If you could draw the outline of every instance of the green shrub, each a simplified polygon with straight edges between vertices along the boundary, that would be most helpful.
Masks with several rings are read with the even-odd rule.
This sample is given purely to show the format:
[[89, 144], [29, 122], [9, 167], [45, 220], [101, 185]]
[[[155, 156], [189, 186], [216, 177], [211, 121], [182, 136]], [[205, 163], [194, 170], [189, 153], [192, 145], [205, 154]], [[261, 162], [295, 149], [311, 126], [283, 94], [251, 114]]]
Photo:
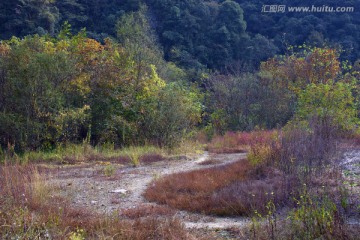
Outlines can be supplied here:
[[334, 235], [337, 230], [342, 227], [339, 225], [340, 221], [337, 206], [329, 197], [325, 196], [312, 196], [307, 192], [305, 187], [303, 192], [300, 196], [296, 201], [297, 206], [294, 210], [290, 212], [288, 218], [290, 221], [292, 239], [317, 239], [321, 238], [332, 239], [328, 237]]
[[103, 168], [103, 172], [106, 177], [110, 177], [114, 175], [116, 169], [115, 168], [113, 165], [110, 164], [108, 165]]
[[356, 116], [357, 116], [355, 101], [352, 93], [353, 85], [347, 83], [339, 82], [335, 84], [309, 84], [300, 94], [298, 100], [298, 106], [296, 116], [302, 120], [307, 120], [315, 116], [321, 120], [327, 121], [329, 119], [331, 120], [330, 124], [338, 129], [347, 131], [354, 130], [356, 125], [359, 121]]

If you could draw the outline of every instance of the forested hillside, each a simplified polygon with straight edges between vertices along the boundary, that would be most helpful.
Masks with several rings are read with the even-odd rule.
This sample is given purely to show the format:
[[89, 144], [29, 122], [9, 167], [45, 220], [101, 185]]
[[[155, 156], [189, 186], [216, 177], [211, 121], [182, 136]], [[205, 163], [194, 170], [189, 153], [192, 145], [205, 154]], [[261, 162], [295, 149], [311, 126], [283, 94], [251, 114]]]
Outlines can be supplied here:
[[329, 44], [333, 46], [341, 47], [343, 51], [342, 55], [344, 59], [348, 59], [353, 61], [360, 57], [359, 53], [360, 47], [359, 43], [360, 39], [359, 27], [360, 23], [360, 2], [356, 0], [347, 0], [343, 1], [333, 0], [317, 0], [311, 1], [307, 0], [303, 1], [299, 0], [283, 0], [270, 2], [273, 4], [279, 4], [289, 6], [301, 6], [310, 7], [315, 6], [320, 7], [324, 6], [339, 7], [354, 7], [354, 12], [342, 13], [335, 12], [331, 13], [327, 12], [321, 13], [288, 13], [290, 12], [272, 14], [259, 12], [259, 7], [265, 4], [269, 4], [267, 1], [259, 0], [252, 1], [236, 0], [240, 5], [244, 11], [244, 16], [247, 22], [247, 31], [252, 34], [261, 34], [274, 41], [275, 45], [279, 47], [281, 51], [285, 50], [286, 46], [291, 45], [300, 45], [304, 42], [318, 46], [325, 44]]
[[[116, 37], [115, 26], [119, 18], [128, 12], [139, 10], [141, 4], [146, 4], [149, 10], [147, 16], [161, 46], [164, 51], [166, 60], [178, 63], [187, 68], [202, 69], [206, 68], [215, 69], [220, 69], [235, 61], [247, 62], [256, 65], [277, 53], [282, 55], [290, 45], [300, 45], [305, 42], [312, 45], [319, 46], [326, 44], [342, 49], [341, 58], [354, 61], [359, 57], [360, 45], [359, 47], [360, 35], [359, 31], [360, 13], [356, 9], [360, 5], [357, 0], [342, 1], [341, 6], [351, 6], [355, 8], [355, 12], [343, 13], [265, 13], [261, 11], [265, 1], [257, 1], [229, 0], [225, 1], [189, 0], [182, 1], [174, 0], [127, 0], [123, 1], [105, 0], [71, 0], [59, 1], [37, 0], [15, 0], [13, 1], [1, 1], [0, 6], [0, 39], [7, 39], [13, 36], [22, 37], [29, 34], [58, 34], [64, 21], [69, 21], [75, 31], [86, 28], [89, 37], [102, 41], [107, 37]], [[315, 1], [288, 1], [284, 0], [271, 3], [289, 6], [340, 6], [338, 1], [319, 0]]]
[[[45, 0], [17, 0], [0, 2], [0, 44], [1, 96], [0, 143], [4, 146], [9, 143], [14, 143], [18, 149], [50, 149], [61, 143], [78, 143], [87, 138], [95, 145], [111, 142], [118, 146], [149, 143], [160, 145], [174, 146], [197, 127], [204, 129], [208, 137], [231, 130], [236, 131], [281, 127], [304, 111], [300, 100], [308, 101], [311, 97], [312, 83], [320, 87], [316, 90], [325, 93], [331, 89], [339, 95], [344, 94], [344, 99], [338, 98], [333, 104], [336, 109], [331, 110], [333, 118], [342, 103], [354, 110], [347, 119], [359, 114], [359, 75], [357, 70], [359, 63], [355, 61], [359, 55], [359, 13], [356, 9], [358, 1], [344, 1], [341, 6], [352, 6], [356, 11], [345, 13], [271, 13], [262, 11], [265, 1], [148, 0], [144, 1], [82, 0], [51, 1]], [[286, 6], [338, 5], [337, 1], [276, 1]], [[347, 123], [344, 129], [350, 129]]]

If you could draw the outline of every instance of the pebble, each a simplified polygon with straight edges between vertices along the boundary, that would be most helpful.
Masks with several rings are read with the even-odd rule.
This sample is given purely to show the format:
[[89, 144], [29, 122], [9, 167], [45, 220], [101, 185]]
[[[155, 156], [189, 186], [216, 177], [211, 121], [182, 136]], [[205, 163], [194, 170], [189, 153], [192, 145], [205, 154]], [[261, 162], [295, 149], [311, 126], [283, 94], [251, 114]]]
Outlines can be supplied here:
[[117, 193], [126, 194], [127, 192], [127, 190], [125, 189], [117, 189], [109, 192], [112, 193]]

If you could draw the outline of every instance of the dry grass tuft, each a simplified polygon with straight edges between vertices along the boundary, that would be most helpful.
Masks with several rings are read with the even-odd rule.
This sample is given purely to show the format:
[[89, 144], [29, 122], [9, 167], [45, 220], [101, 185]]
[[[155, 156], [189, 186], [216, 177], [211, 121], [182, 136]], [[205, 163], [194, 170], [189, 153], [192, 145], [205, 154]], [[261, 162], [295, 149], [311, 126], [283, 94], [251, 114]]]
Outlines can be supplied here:
[[[252, 215], [255, 211], [262, 214], [266, 213], [268, 202], [272, 203], [278, 208], [286, 205], [293, 206], [294, 200], [301, 194], [303, 183], [308, 187], [308, 191], [317, 194], [322, 193], [333, 196], [338, 194], [339, 181], [326, 181], [326, 177], [331, 175], [332, 180], [341, 178], [334, 167], [333, 161], [336, 154], [336, 134], [331, 125], [327, 122], [314, 119], [305, 127], [301, 124], [290, 125], [281, 132], [276, 132], [228, 133], [223, 137], [216, 138], [210, 147], [219, 152], [223, 152], [225, 143], [233, 147], [245, 146], [249, 147], [249, 155], [247, 160], [242, 160], [231, 164], [171, 175], [154, 182], [147, 190], [144, 195], [148, 200], [171, 206], [179, 209], [209, 214], [224, 215]], [[320, 189], [324, 185], [328, 186], [326, 192]]]
[[176, 211], [173, 209], [163, 205], [159, 206], [160, 205], [144, 204], [135, 208], [127, 209], [120, 212], [120, 216], [125, 217], [129, 219], [135, 219], [147, 217], [159, 217], [157, 216], [166, 217], [171, 217], [175, 215]]
[[220, 160], [212, 159], [208, 159], [210, 160], [203, 161], [198, 164], [201, 165], [213, 165], [220, 164], [221, 162]]
[[156, 153], [148, 153], [150, 154], [145, 154], [140, 157], [140, 163], [144, 165], [152, 164], [153, 163], [163, 161], [166, 159], [161, 155]]
[[271, 198], [278, 204], [283, 204], [288, 196], [285, 191], [286, 183], [289, 181], [278, 171], [271, 169], [264, 170], [262, 176], [256, 175], [255, 170], [247, 160], [241, 160], [231, 164], [220, 166], [167, 176], [153, 183], [146, 191], [144, 195], [148, 200], [168, 205], [172, 207], [184, 210], [209, 214], [224, 215], [250, 215], [255, 208], [259, 211], [265, 211], [264, 207]]
[[125, 165], [130, 163], [131, 161], [131, 159], [127, 156], [110, 156], [108, 157], [101, 154], [92, 154], [87, 157], [86, 162], [109, 162], [118, 164], [122, 164]]
[[218, 136], [214, 137], [207, 147], [209, 152], [218, 153], [243, 153], [249, 151], [252, 145], [267, 142], [276, 134], [276, 131], [254, 131], [252, 132], [240, 132], [236, 133], [232, 132], [228, 132], [223, 136]]
[[[31, 165], [19, 166], [21, 165], [0, 166], [0, 238], [3, 239], [132, 239], [136, 240], [151, 239], [192, 239], [183, 226], [176, 218], [141, 217], [141, 211], [130, 213], [127, 215], [132, 216], [133, 220], [122, 220], [118, 217], [112, 217], [96, 214], [84, 209], [77, 208], [77, 209], [72, 208], [67, 200], [59, 196], [55, 195], [50, 186], [46, 184], [46, 176], [40, 174], [36, 166]], [[164, 207], [150, 210], [147, 210], [150, 215], [160, 213], [166, 214], [170, 217], [170, 212]]]

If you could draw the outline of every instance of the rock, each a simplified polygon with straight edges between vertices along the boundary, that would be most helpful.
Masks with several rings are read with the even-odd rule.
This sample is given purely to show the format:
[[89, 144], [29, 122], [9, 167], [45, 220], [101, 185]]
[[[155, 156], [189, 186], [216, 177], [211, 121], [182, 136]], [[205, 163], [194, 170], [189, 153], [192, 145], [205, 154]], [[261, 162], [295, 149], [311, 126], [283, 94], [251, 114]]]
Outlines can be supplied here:
[[111, 193], [115, 193], [126, 194], [127, 192], [127, 190], [123, 189], [117, 189], [109, 192]]
[[96, 203], [97, 205], [97, 201], [91, 201], [91, 204], [95, 205]]

